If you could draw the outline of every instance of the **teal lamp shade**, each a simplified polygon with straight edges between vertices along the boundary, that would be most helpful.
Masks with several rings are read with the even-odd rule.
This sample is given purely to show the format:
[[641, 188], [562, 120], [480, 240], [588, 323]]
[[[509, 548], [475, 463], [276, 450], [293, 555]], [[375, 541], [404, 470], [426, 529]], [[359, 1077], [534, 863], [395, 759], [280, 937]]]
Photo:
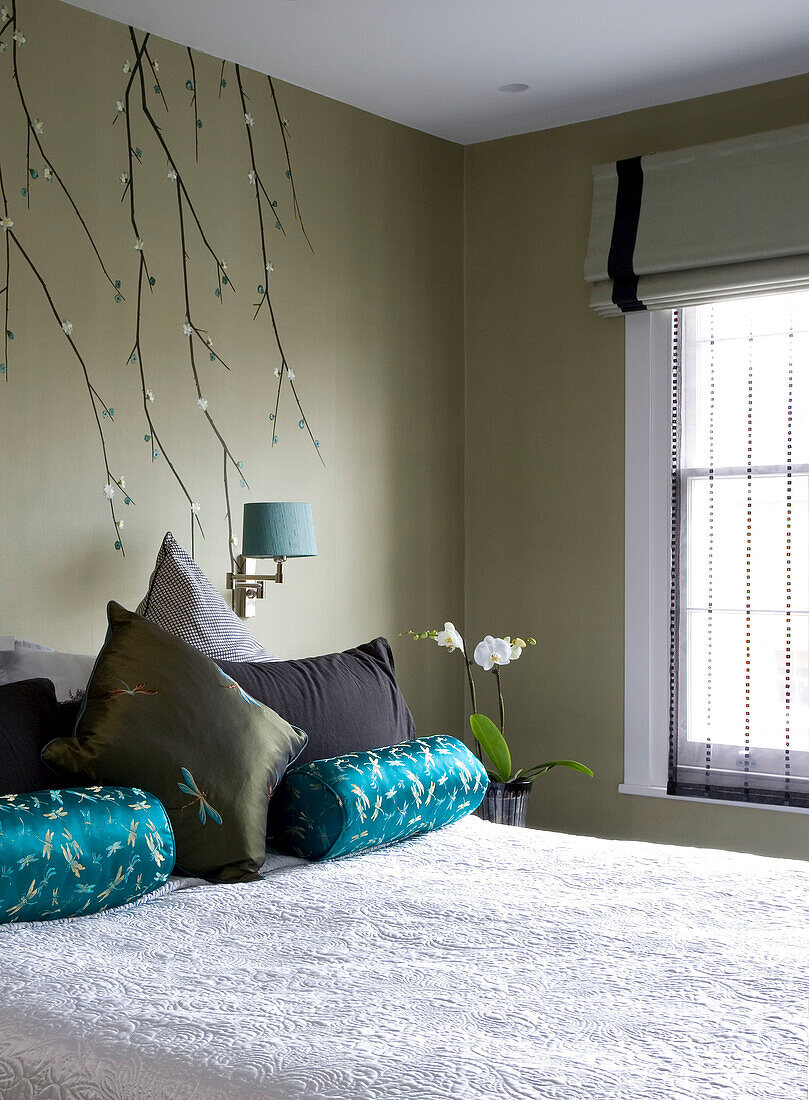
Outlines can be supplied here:
[[245, 558], [292, 558], [314, 556], [318, 554], [310, 503], [297, 502], [263, 502], [244, 504], [242, 553]]

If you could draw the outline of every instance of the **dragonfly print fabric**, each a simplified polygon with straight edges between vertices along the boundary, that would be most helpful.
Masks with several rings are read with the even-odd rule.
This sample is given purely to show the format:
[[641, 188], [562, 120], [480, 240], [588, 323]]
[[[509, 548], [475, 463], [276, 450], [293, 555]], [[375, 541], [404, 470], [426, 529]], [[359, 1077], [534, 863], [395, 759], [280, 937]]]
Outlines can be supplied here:
[[161, 802], [138, 788], [97, 787], [43, 791], [21, 795], [0, 795], [0, 923], [53, 919], [114, 909], [150, 893], [167, 881], [174, 866], [175, 850], [172, 828]]
[[453, 823], [477, 809], [488, 786], [488, 776], [482, 764], [461, 741], [449, 736], [436, 735], [390, 746], [307, 763], [289, 771], [273, 805], [273, 840], [281, 849], [307, 859], [331, 859], [385, 845]]
[[57, 738], [44, 747], [42, 759], [74, 782], [135, 785], [152, 792], [164, 805], [174, 829], [177, 867], [190, 874], [217, 881], [243, 881], [255, 878], [264, 858], [269, 799], [288, 767], [306, 745], [306, 735], [252, 697], [202, 652], [144, 617], [111, 603], [108, 609], [110, 631], [95, 666], [73, 737]]

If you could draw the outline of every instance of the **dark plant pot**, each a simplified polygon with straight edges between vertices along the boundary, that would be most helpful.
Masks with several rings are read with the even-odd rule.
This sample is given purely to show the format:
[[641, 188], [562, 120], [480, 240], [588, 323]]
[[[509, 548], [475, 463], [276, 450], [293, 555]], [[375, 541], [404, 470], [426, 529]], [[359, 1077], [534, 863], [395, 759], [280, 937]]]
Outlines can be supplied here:
[[532, 780], [517, 780], [507, 783], [497, 782], [492, 780], [476, 813], [480, 818], [496, 823], [522, 827], [526, 826], [528, 805], [532, 784]]

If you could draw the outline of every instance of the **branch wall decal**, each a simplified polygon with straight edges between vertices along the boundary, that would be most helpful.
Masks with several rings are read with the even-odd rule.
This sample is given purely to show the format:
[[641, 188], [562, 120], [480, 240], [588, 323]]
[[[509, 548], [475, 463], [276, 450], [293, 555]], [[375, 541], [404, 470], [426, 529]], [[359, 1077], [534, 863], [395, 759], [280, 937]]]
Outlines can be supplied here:
[[[26, 128], [25, 183], [19, 190], [27, 212], [31, 205], [31, 184], [41, 176], [30, 160], [33, 149], [43, 162], [42, 180], [57, 183], [117, 304], [131, 311], [133, 335], [127, 362], [135, 365], [145, 429], [143, 439], [149, 445], [152, 462], [164, 461], [182, 494], [190, 521], [192, 554], [196, 532], [204, 537], [198, 500], [167, 449], [170, 411], [161, 410], [159, 431], [154, 410], [155, 394], [144, 357], [144, 336], [149, 324], [147, 300], [156, 293], [157, 280], [149, 266], [150, 245], [142, 234], [142, 203], [139, 177], [165, 158], [166, 200], [173, 207], [180, 255], [176, 273], [185, 312], [177, 321], [187, 341], [188, 361], [198, 406], [222, 455], [223, 490], [229, 557], [233, 566], [237, 541], [234, 534], [229, 477], [237, 477], [241, 487], [250, 488], [241, 463], [209, 408], [199, 358], [230, 373], [231, 366], [215, 347], [191, 288], [192, 244], [188, 237], [189, 228], [217, 275], [216, 296], [221, 306], [228, 291], [237, 300], [237, 288], [220, 250], [215, 229], [207, 226], [193, 195], [192, 177], [198, 163], [203, 125], [197, 69], [191, 48], [183, 50], [190, 75], [185, 82], [194, 129], [194, 163], [186, 170], [165, 129], [159, 125], [148, 102], [153, 94], [167, 113], [170, 106], [160, 76], [160, 64], [150, 51], [150, 34], [127, 29], [132, 56], [122, 65], [126, 82], [111, 118], [125, 142], [125, 169], [120, 175], [122, 203], [127, 203], [131, 240], [122, 247], [137, 251], [136, 289], [127, 295], [121, 281], [113, 277], [91, 228], [92, 219], [66, 182], [68, 172], [58, 169], [45, 147], [45, 124], [30, 113], [19, 56], [31, 47], [17, 20], [24, 0], [12, 0], [10, 7], [0, 8], [0, 66], [7, 53], [19, 109]], [[253, 322], [264, 312], [269, 323], [270, 342], [263, 354], [274, 376], [270, 449], [278, 443], [277, 427], [282, 387], [287, 381], [300, 417], [299, 427], [306, 431], [321, 464], [324, 460], [295, 386], [295, 373], [285, 351], [269, 284], [274, 270], [268, 243], [268, 226], [285, 235], [276, 200], [271, 198], [261, 171], [253, 137], [254, 126], [270, 124], [278, 132], [294, 219], [310, 250], [311, 242], [304, 226], [291, 163], [287, 119], [283, 117], [271, 76], [267, 76], [267, 110], [252, 107], [243, 70], [234, 66], [239, 100], [230, 95], [246, 133], [249, 163], [248, 180], [254, 192], [254, 212], [262, 272], [255, 289], [259, 299], [250, 307]], [[32, 273], [81, 370], [98, 434], [105, 479], [102, 492], [114, 527], [114, 548], [124, 554], [123, 522], [116, 508], [116, 490], [126, 506], [134, 504], [123, 476], [112, 475], [107, 424], [115, 423], [114, 409], [106, 403], [94, 385], [86, 354], [80, 349], [79, 340], [85, 338], [60, 311], [48, 286], [46, 266], [15, 223], [3, 172], [3, 153], [0, 149], [0, 229], [4, 244], [3, 339], [0, 371], [9, 382], [13, 309], [12, 280], [18, 269], [14, 256]], [[227, 98], [226, 62], [221, 61], [216, 100]], [[136, 131], [145, 126], [145, 136], [158, 159], [136, 144]]]

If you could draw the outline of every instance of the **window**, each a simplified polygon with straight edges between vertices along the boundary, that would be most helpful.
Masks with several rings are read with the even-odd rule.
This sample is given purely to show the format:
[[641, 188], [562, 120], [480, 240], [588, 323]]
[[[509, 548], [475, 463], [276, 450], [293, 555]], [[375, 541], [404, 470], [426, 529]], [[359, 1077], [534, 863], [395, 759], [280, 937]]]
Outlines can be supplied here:
[[627, 319], [627, 579], [626, 781], [621, 790], [729, 800], [791, 808], [809, 808], [809, 292], [798, 292], [719, 302]]

